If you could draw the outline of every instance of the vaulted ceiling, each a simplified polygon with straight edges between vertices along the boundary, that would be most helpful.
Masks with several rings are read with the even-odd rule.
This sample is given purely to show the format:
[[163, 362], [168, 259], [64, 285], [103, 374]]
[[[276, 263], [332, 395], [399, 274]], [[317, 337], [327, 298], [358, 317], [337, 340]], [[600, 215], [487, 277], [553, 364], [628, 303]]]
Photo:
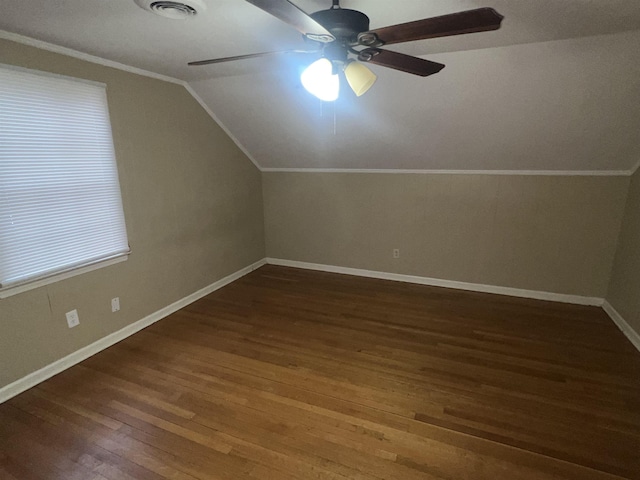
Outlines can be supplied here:
[[[204, 0], [208, 8], [190, 20], [170, 20], [142, 10], [131, 0], [4, 0], [0, 29], [190, 82], [195, 91], [251, 157], [264, 169], [356, 169], [593, 171], [610, 172], [631, 170], [640, 160], [640, 10], [637, 0], [547, 0], [525, 1], [501, 0], [342, 0], [342, 6], [366, 12], [373, 28], [484, 6], [493, 7], [506, 18], [500, 31], [421, 41], [394, 46], [393, 50], [426, 58], [448, 65], [439, 75], [423, 78], [373, 66], [379, 80], [367, 94], [357, 99], [349, 89], [343, 89], [339, 101], [324, 105], [301, 88], [298, 74], [310, 61], [308, 56], [292, 55], [276, 59], [255, 59], [201, 67], [187, 67], [187, 61], [305, 47], [298, 32], [243, 0]], [[330, 0], [293, 0], [303, 11], [312, 12], [330, 7]]]

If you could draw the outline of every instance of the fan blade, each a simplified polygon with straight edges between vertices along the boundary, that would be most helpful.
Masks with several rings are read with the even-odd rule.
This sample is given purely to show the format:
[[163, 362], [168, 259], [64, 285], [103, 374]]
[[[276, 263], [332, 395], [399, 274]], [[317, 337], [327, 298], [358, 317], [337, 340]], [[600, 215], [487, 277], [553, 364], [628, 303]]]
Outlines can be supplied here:
[[424, 77], [432, 75], [437, 73], [443, 69], [445, 65], [420, 58], [396, 52], [374, 48], [369, 48], [360, 52], [358, 58], [361, 62], [371, 63]]
[[233, 61], [240, 60], [263, 57], [277, 56], [289, 54], [310, 54], [319, 53], [319, 51], [293, 50], [287, 51], [280, 51], [259, 53], [236, 56], [215, 59], [196, 61], [187, 63], [190, 66], [198, 66], [214, 64]]
[[327, 43], [334, 41], [335, 37], [324, 27], [291, 2], [287, 0], [245, 0], [297, 29], [301, 33], [311, 40]]
[[358, 42], [365, 46], [376, 46], [434, 38], [494, 30], [498, 30], [504, 17], [491, 8], [481, 8], [467, 11], [381, 28], [358, 34]]

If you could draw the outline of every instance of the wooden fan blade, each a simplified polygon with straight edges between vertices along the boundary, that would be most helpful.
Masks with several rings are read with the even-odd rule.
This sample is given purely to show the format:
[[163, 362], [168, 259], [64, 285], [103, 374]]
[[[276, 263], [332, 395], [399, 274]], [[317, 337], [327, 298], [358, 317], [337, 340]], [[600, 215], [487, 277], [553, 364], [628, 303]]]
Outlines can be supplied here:
[[324, 43], [332, 42], [336, 39], [327, 29], [317, 22], [294, 4], [287, 0], [245, 0], [297, 29], [301, 33], [310, 39]]
[[361, 62], [371, 63], [424, 77], [432, 75], [437, 73], [443, 69], [445, 65], [420, 58], [396, 52], [374, 48], [369, 48], [360, 52], [358, 58]]
[[381, 28], [358, 34], [358, 42], [365, 46], [376, 46], [434, 38], [494, 30], [498, 30], [504, 17], [491, 8], [481, 8], [467, 11]]
[[187, 64], [190, 66], [198, 66], [214, 64], [233, 61], [263, 57], [277, 56], [289, 54], [309, 54], [318, 53], [318, 51], [292, 50], [286, 51], [280, 51], [259, 53], [236, 56], [214, 59], [205, 60], [190, 62]]

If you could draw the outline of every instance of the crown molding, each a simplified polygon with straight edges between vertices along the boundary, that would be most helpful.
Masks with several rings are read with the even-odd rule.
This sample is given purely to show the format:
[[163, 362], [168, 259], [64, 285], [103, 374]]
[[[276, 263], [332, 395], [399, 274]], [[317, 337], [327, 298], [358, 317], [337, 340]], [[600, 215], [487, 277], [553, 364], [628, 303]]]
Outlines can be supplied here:
[[0, 30], [0, 38], [22, 44], [75, 58], [97, 64], [156, 79], [176, 84], [182, 84], [186, 83], [182, 80], [113, 61], [89, 54], [65, 47], [60, 46], [15, 33]]
[[327, 169], [305, 168], [261, 168], [264, 173], [335, 173], [370, 174], [420, 174], [443, 175], [487, 175], [518, 176], [627, 176], [631, 176], [639, 166], [636, 166], [634, 170], [607, 170], [585, 171], [551, 170], [434, 170], [390, 169]]

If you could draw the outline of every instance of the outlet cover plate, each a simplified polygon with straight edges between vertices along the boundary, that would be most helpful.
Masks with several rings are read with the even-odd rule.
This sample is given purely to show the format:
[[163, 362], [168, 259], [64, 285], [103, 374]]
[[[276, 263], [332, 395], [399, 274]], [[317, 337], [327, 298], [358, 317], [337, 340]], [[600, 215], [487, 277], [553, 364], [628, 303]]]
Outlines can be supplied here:
[[73, 328], [79, 324], [79, 317], [78, 313], [76, 309], [66, 313], [66, 317], [68, 325], [69, 328]]
[[120, 310], [120, 302], [119, 297], [116, 297], [111, 300], [111, 306], [112, 312], [116, 312]]

